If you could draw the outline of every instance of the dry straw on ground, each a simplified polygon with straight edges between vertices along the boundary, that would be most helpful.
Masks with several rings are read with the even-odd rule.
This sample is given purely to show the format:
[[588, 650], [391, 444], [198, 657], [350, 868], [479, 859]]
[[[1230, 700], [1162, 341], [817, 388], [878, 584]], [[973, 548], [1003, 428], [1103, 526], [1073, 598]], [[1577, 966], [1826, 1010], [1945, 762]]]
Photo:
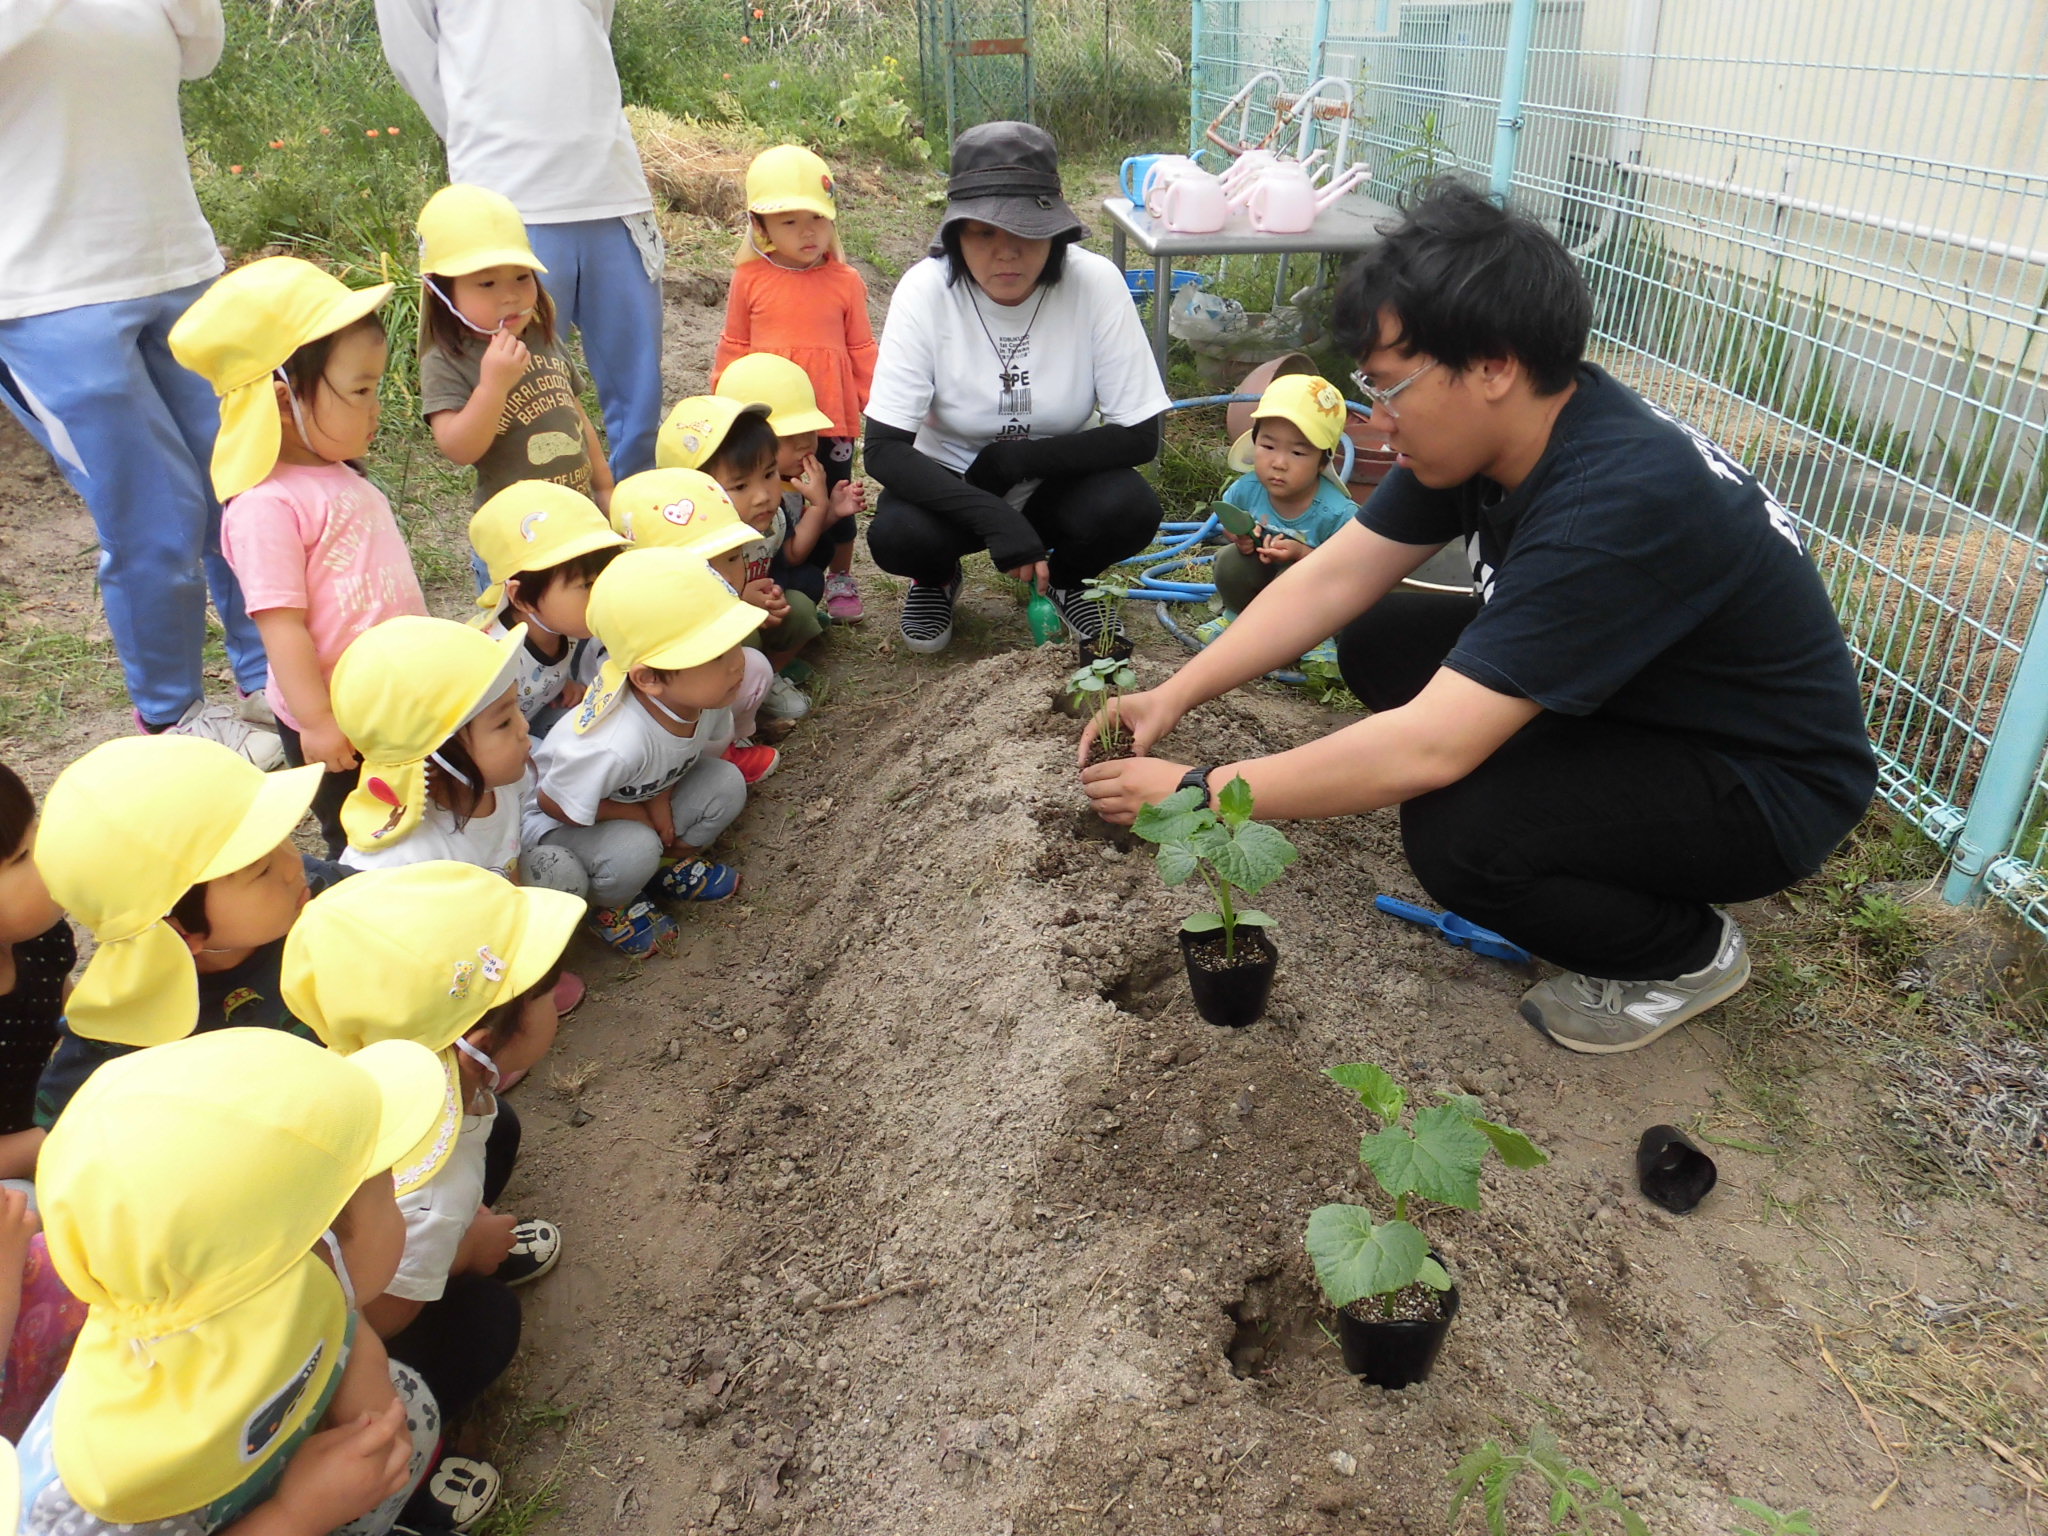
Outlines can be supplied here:
[[673, 210], [689, 212], [737, 228], [745, 213], [744, 181], [747, 165], [765, 144], [756, 130], [740, 126], [698, 122], [638, 106], [628, 106], [625, 113], [637, 144], [652, 194], [661, 204]]

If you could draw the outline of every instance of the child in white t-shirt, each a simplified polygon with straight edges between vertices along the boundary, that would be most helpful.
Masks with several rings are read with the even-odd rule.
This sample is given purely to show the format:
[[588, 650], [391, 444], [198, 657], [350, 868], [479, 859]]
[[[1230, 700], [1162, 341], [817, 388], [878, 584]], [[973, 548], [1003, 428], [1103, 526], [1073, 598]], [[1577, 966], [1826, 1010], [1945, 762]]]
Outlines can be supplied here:
[[593, 929], [607, 943], [633, 956], [647, 954], [674, 926], [653, 902], [721, 902], [738, 890], [738, 872], [700, 856], [745, 807], [746, 787], [740, 768], [720, 755], [734, 737], [730, 710], [746, 678], [742, 642], [755, 626], [759, 612], [740, 601], [703, 559], [680, 549], [630, 549], [612, 562], [593, 587], [589, 608], [590, 627], [609, 653], [598, 678], [578, 709], [555, 726], [537, 752], [539, 783], [529, 833], [543, 846], [566, 849], [588, 875]]
[[589, 498], [570, 488], [545, 481], [519, 481], [498, 492], [474, 513], [468, 526], [471, 543], [486, 570], [488, 584], [476, 602], [489, 617], [481, 622], [485, 633], [496, 639], [523, 625], [522, 665], [516, 677], [520, 710], [539, 736], [579, 702], [596, 667], [586, 613], [592, 582], [625, 544]]
[[445, 1082], [444, 1104], [434, 1126], [391, 1170], [407, 1232], [396, 1276], [362, 1314], [398, 1359], [418, 1368], [453, 1422], [509, 1363], [519, 1336], [519, 1306], [507, 1288], [536, 1279], [555, 1265], [561, 1236], [551, 1223], [502, 1215], [493, 1209], [516, 1158], [518, 1136], [493, 1136], [516, 1121], [495, 1096], [502, 1079], [531, 1068], [553, 1042], [558, 1019], [552, 1002], [561, 956], [583, 913], [583, 902], [562, 892], [517, 887], [471, 864], [431, 861], [359, 873], [309, 903], [286, 945], [282, 987], [289, 1004], [329, 1048], [346, 1056], [389, 1040], [411, 1040], [439, 1055]]

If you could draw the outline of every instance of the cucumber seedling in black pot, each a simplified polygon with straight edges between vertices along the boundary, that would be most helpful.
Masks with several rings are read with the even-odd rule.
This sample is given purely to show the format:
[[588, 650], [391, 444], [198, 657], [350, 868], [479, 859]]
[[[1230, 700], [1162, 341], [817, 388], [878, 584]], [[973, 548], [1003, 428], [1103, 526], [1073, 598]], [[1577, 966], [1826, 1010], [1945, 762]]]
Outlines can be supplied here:
[[1515, 1169], [1547, 1164], [1549, 1155], [1522, 1133], [1484, 1118], [1477, 1098], [1447, 1094], [1443, 1103], [1416, 1111], [1404, 1126], [1408, 1095], [1381, 1067], [1356, 1063], [1326, 1069], [1326, 1076], [1353, 1093], [1383, 1124], [1362, 1138], [1359, 1156], [1393, 1206], [1393, 1219], [1381, 1222], [1369, 1208], [1342, 1204], [1323, 1205], [1310, 1215], [1304, 1242], [1329, 1305], [1336, 1310], [1338, 1336], [1348, 1371], [1384, 1388], [1401, 1389], [1428, 1377], [1459, 1305], [1459, 1291], [1443, 1261], [1409, 1217], [1412, 1196], [1472, 1211], [1480, 1210], [1480, 1177], [1489, 1150]]
[[1240, 775], [1219, 791], [1213, 810], [1200, 787], [1182, 788], [1160, 803], [1142, 805], [1131, 830], [1157, 847], [1156, 861], [1163, 883], [1175, 888], [1199, 874], [1218, 906], [1185, 919], [1178, 937], [1197, 1010], [1210, 1023], [1226, 1027], [1246, 1027], [1264, 1014], [1277, 961], [1277, 949], [1265, 931], [1274, 924], [1269, 914], [1240, 905], [1279, 877], [1299, 856], [1292, 843], [1275, 828], [1252, 820], [1253, 798], [1249, 785]]

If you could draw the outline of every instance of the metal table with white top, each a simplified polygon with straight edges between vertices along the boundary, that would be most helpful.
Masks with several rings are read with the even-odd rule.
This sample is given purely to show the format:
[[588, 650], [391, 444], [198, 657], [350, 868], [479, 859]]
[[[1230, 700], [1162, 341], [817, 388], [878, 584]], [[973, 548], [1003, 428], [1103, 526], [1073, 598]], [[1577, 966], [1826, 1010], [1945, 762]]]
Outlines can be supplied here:
[[1244, 209], [1235, 210], [1222, 230], [1204, 234], [1181, 234], [1164, 229], [1141, 207], [1122, 197], [1107, 198], [1102, 206], [1113, 225], [1111, 258], [1122, 270], [1128, 243], [1133, 242], [1153, 261], [1155, 271], [1152, 320], [1153, 351], [1161, 376], [1165, 378], [1172, 268], [1176, 258], [1215, 255], [1283, 255], [1303, 253], [1350, 255], [1374, 248], [1382, 241], [1381, 226], [1399, 220], [1398, 209], [1368, 197], [1354, 194], [1342, 197], [1318, 215], [1310, 229], [1296, 234], [1268, 234], [1252, 230]]

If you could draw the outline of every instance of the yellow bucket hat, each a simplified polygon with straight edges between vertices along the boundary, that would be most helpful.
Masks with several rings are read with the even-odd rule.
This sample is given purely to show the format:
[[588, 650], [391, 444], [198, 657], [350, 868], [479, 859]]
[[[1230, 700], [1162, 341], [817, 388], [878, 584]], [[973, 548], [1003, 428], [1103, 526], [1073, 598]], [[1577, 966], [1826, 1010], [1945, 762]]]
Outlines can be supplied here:
[[288, 838], [311, 804], [324, 772], [318, 764], [266, 774], [223, 745], [198, 738], [165, 734], [115, 739], [91, 750], [60, 773], [46, 797], [33, 857], [54, 899], [96, 937], [97, 947], [67, 1004], [67, 1024], [81, 1036], [133, 1047], [159, 1046], [190, 1034], [198, 1018], [197, 976], [187, 943], [163, 920], [188, 889], [253, 864]]
[[421, 273], [452, 277], [467, 275], [495, 266], [521, 266], [542, 274], [548, 270], [533, 253], [524, 221], [511, 200], [478, 185], [454, 184], [437, 191], [423, 207], [416, 222], [420, 243], [419, 265]]
[[745, 415], [771, 416], [771, 408], [767, 403], [745, 401], [721, 395], [687, 397], [673, 408], [658, 430], [656, 460], [658, 468], [699, 469], [712, 457], [739, 418]]
[[654, 469], [630, 476], [616, 484], [608, 512], [612, 527], [636, 547], [662, 547], [678, 549], [707, 560], [755, 542], [761, 535], [740, 519], [727, 493], [716, 481], [697, 469]]
[[715, 393], [732, 400], [767, 404], [770, 424], [778, 437], [790, 437], [806, 432], [830, 432], [835, 422], [817, 408], [814, 388], [806, 372], [792, 360], [770, 353], [754, 353], [735, 360], [722, 373]]
[[469, 524], [470, 542], [486, 566], [490, 584], [477, 598], [478, 608], [494, 613], [504, 602], [504, 581], [519, 572], [545, 570], [600, 549], [622, 547], [625, 541], [613, 530], [593, 500], [566, 486], [540, 481], [517, 481], [497, 493], [476, 510]]
[[426, 759], [512, 686], [521, 667], [526, 625], [495, 639], [467, 626], [438, 618], [400, 615], [370, 628], [351, 642], [337, 662], [329, 686], [335, 720], [361, 758], [361, 778], [342, 806], [341, 819], [352, 846], [364, 850], [401, 843], [419, 824], [427, 799]]
[[588, 612], [591, 631], [608, 648], [604, 664], [573, 719], [576, 733], [588, 732], [626, 693], [631, 668], [642, 665], [664, 670], [689, 668], [709, 661], [736, 647], [760, 626], [760, 610], [744, 603], [701, 557], [676, 548], [633, 548], [615, 559], [592, 586]]
[[798, 145], [780, 145], [759, 153], [750, 164], [745, 177], [745, 196], [750, 214], [765, 215], [795, 211], [811, 212], [836, 221], [835, 180], [826, 162], [811, 150]]
[[[1278, 417], [1296, 425], [1312, 445], [1326, 452], [1333, 451], [1345, 436], [1346, 410], [1341, 392], [1324, 378], [1308, 374], [1292, 374], [1275, 379], [1264, 390], [1252, 416], [1252, 427], [1238, 437], [1229, 451], [1228, 462], [1230, 469], [1243, 474], [1253, 468], [1254, 440], [1259, 419]], [[1334, 463], [1326, 466], [1325, 474], [1341, 486]]]
[[83, 1508], [105, 1520], [137, 1524], [203, 1508], [246, 1481], [326, 1404], [341, 1358], [349, 1305], [336, 1275], [313, 1250], [351, 1196], [417, 1140], [441, 1101], [441, 1069], [429, 1050], [396, 1041], [347, 1060], [279, 1030], [232, 1027], [106, 1063], [80, 1090], [40, 1151], [36, 1189], [51, 1258], [66, 1287], [89, 1306], [55, 1408], [54, 1455], [63, 1484]]
[[272, 257], [254, 261], [223, 276], [192, 304], [169, 331], [168, 344], [180, 364], [208, 380], [220, 398], [220, 425], [210, 461], [215, 494], [223, 501], [260, 483], [276, 465], [283, 437], [272, 383], [283, 364], [303, 345], [342, 330], [377, 309], [394, 289], [390, 282], [353, 290], [314, 264], [292, 257]]
[[349, 1058], [388, 1040], [408, 1040], [440, 1054], [444, 1077], [442, 1111], [426, 1134], [397, 1160], [393, 1175], [401, 1195], [421, 1187], [439, 1171], [453, 1150], [462, 1117], [453, 1045], [491, 1009], [524, 993], [558, 962], [586, 909], [581, 897], [542, 888], [515, 886], [493, 871], [460, 862], [440, 860], [360, 872], [311, 900], [285, 943], [281, 991], [287, 1007], [334, 1050]]

